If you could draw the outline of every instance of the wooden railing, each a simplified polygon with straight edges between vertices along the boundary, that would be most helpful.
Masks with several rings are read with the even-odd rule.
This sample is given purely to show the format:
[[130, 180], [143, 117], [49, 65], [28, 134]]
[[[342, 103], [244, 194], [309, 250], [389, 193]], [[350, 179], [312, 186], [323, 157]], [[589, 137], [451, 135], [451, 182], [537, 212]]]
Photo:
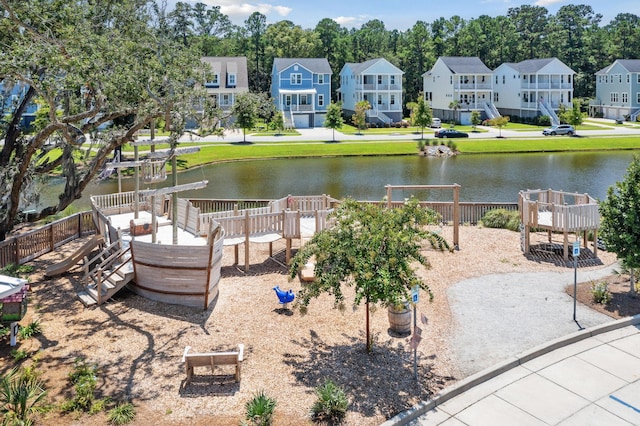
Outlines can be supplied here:
[[0, 267], [4, 267], [10, 264], [23, 264], [51, 251], [60, 246], [79, 237], [95, 233], [96, 229], [91, 212], [88, 211], [75, 214], [71, 216], [50, 223], [39, 228], [0, 242]]
[[[40, 228], [0, 242], [0, 268], [12, 264], [23, 264], [51, 251], [60, 246], [79, 237], [97, 232], [91, 211], [86, 211], [55, 221]], [[234, 207], [244, 216], [243, 210], [250, 208], [265, 214], [271, 200], [209, 200], [191, 199], [193, 206], [201, 209], [201, 212], [210, 212], [233, 211]], [[508, 203], [460, 202], [460, 224], [476, 225], [487, 211], [500, 208], [514, 211], [518, 210], [518, 203]], [[328, 202], [333, 208], [338, 202], [331, 197], [293, 197], [299, 207], [306, 207], [302, 211], [326, 211]], [[449, 224], [453, 219], [453, 202], [422, 202], [421, 205], [432, 208], [442, 216], [442, 223]], [[130, 205], [134, 199], [127, 197], [110, 197], [100, 197], [103, 206], [108, 210]], [[211, 219], [223, 221], [224, 214], [210, 215], [200, 213], [199, 217], [201, 230]], [[278, 225], [277, 230], [289, 235], [299, 235], [299, 229], [286, 229], [286, 225]], [[237, 222], [238, 229], [232, 235], [244, 233], [244, 217]], [[326, 228], [326, 215], [322, 215], [316, 229]], [[400, 206], [402, 202], [392, 202], [392, 206]], [[273, 213], [279, 212], [277, 205]], [[287, 203], [286, 199], [276, 201]], [[265, 229], [273, 232], [274, 228]]]

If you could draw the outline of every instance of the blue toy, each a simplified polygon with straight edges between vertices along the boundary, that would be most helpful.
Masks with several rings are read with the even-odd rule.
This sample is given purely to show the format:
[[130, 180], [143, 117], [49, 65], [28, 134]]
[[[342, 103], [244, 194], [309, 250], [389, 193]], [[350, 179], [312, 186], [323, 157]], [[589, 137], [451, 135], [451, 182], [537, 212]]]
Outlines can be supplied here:
[[295, 295], [291, 288], [289, 291], [285, 291], [279, 288], [279, 286], [277, 286], [273, 288], [279, 300], [280, 305], [281, 304], [286, 304], [291, 302], [295, 299]]

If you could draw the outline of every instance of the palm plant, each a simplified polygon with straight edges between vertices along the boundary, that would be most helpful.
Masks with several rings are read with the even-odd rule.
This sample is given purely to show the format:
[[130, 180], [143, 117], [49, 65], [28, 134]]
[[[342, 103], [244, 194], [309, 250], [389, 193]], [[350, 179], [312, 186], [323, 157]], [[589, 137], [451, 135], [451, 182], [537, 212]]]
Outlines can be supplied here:
[[38, 409], [46, 394], [42, 383], [37, 377], [19, 373], [17, 369], [14, 368], [0, 380], [0, 412], [2, 419], [2, 425], [30, 425], [34, 424], [33, 415]]
[[311, 411], [312, 419], [320, 421], [326, 421], [332, 424], [338, 424], [343, 420], [346, 414], [348, 405], [348, 399], [343, 389], [338, 386], [331, 380], [327, 380], [324, 384], [316, 388], [315, 392], [317, 397], [316, 401], [313, 405]]
[[267, 426], [271, 425], [275, 408], [277, 404], [276, 400], [266, 395], [264, 391], [257, 392], [252, 399], [246, 403], [246, 418], [250, 423], [251, 425], [260, 426]]

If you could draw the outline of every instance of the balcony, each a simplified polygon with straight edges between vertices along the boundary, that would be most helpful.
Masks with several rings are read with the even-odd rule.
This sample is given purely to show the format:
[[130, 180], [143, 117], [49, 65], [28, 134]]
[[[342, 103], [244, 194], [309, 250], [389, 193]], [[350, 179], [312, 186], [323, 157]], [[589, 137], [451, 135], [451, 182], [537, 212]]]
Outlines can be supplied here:
[[357, 91], [367, 91], [371, 92], [378, 91], [401, 91], [402, 87], [401, 84], [372, 84], [358, 84], [354, 86]]
[[280, 110], [284, 111], [299, 112], [311, 112], [315, 111], [314, 106], [312, 105], [301, 105], [295, 104], [287, 105], [281, 104], [280, 106]]
[[573, 89], [572, 83], [549, 82], [527, 83], [522, 82], [521, 87], [523, 89], [529, 89], [548, 90], [552, 89], [557, 90], [569, 90]]
[[454, 89], [457, 90], [469, 90], [471, 91], [476, 90], [491, 90], [492, 88], [491, 83], [483, 82], [485, 83], [454, 83]]

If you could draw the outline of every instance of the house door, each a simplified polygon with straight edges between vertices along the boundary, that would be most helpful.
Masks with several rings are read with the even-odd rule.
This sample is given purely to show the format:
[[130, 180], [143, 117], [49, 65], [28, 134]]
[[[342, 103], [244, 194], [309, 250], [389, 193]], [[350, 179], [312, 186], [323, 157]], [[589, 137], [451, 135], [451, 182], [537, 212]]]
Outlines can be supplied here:
[[292, 99], [291, 95], [285, 95], [284, 104], [285, 108], [283, 109], [287, 110], [290, 110], [291, 108]]

